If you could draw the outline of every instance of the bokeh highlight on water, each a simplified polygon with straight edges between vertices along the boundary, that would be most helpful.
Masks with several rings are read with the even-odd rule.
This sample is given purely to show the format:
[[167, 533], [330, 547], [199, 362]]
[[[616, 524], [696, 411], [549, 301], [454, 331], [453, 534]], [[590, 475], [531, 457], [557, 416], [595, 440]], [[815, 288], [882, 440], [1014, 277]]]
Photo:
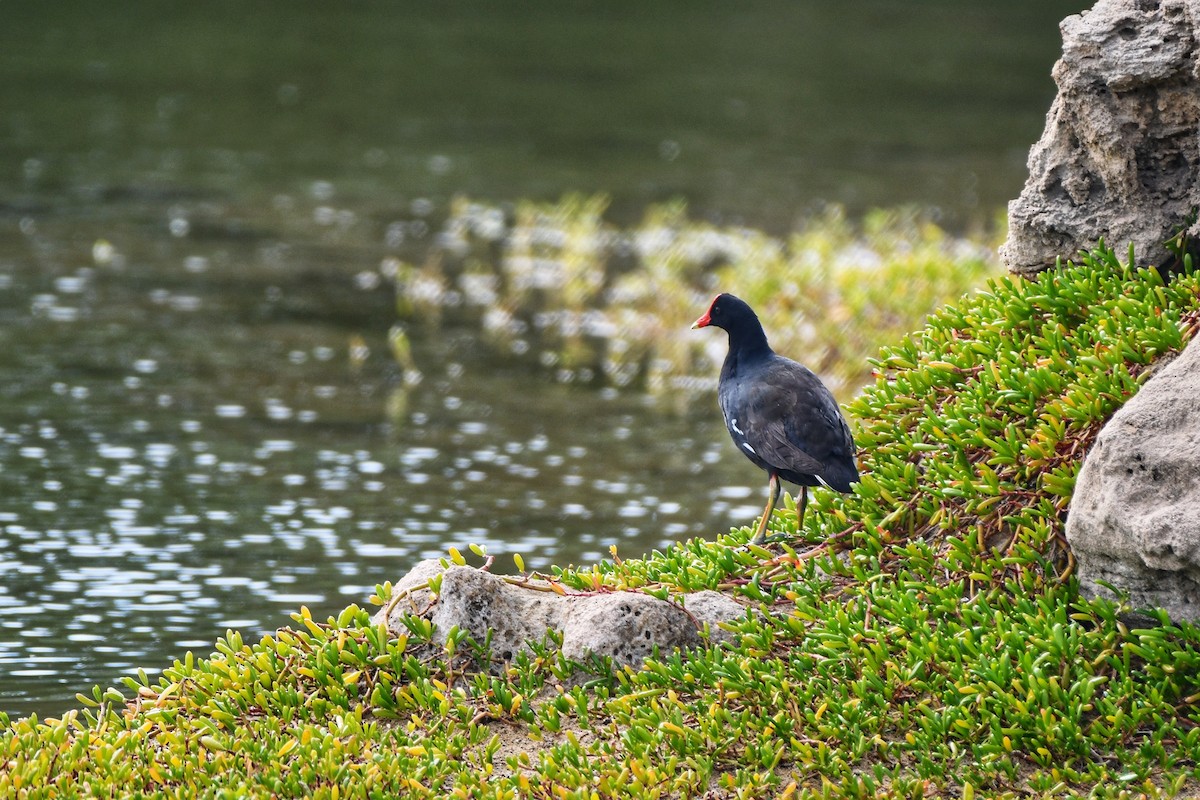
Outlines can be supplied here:
[[0, 263], [7, 346], [0, 360], [0, 395], [0, 526], [0, 683], [8, 710], [53, 709], [89, 681], [106, 680], [190, 649], [205, 652], [228, 627], [252, 634], [279, 627], [299, 604], [329, 614], [371, 595], [375, 584], [395, 579], [420, 558], [442, 556], [450, 545], [486, 542], [506, 566], [520, 552], [530, 568], [608, 558], [610, 544], [635, 555], [673, 539], [718, 532], [754, 515], [753, 476], [723, 460], [717, 421], [662, 412], [643, 396], [557, 385], [535, 365], [495, 358], [466, 330], [412, 331], [422, 382], [407, 386], [383, 339], [394, 315], [390, 286], [350, 267], [311, 269], [298, 255], [292, 268], [268, 276], [271, 242], [212, 246], [164, 230], [138, 239], [155, 257], [121, 251], [104, 239], [89, 248], [56, 245], [80, 227], [76, 222], [26, 225], [25, 246], [44, 269]]
[[69, 1], [8, 7], [0, 31], [0, 170], [0, 712], [53, 714], [72, 706], [74, 694], [143, 666], [151, 673], [190, 649], [204, 655], [227, 627], [251, 637], [282, 625], [300, 604], [330, 615], [451, 545], [485, 542], [503, 568], [519, 552], [530, 568], [605, 558], [612, 544], [631, 557], [683, 536], [710, 536], [751, 520], [761, 506], [761, 477], [730, 451], [715, 406], [686, 415], [637, 394], [556, 384], [536, 363], [487, 350], [469, 328], [412, 326], [408, 332], [423, 381], [409, 384], [387, 351], [396, 308], [380, 265], [395, 257], [420, 259], [451, 196], [462, 191], [496, 202], [579, 190], [613, 192], [613, 213], [633, 220], [647, 203], [681, 194], [698, 215], [782, 231], [823, 199], [859, 208], [910, 201], [938, 205], [950, 220], [990, 214], [1019, 188], [1025, 151], [1041, 126], [1057, 44], [1055, 22], [1082, 3], [892, 4], [876, 0], [847, 7], [787, 1], [757, 5], [497, 3], [485, 9], [371, 2], [331, 11], [270, 0], [251, 14], [226, 1], [169, 10], [138, 0], [98, 15], [89, 3]]

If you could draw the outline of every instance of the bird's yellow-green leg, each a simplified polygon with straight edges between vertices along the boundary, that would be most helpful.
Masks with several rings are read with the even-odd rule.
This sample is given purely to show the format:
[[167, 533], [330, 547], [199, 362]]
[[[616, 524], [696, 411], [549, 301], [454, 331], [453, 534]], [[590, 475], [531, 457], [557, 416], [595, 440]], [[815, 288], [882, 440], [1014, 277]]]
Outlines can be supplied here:
[[807, 486], [801, 486], [802, 496], [798, 514], [797, 531], [798, 536], [803, 530], [803, 523], [807, 502]]
[[757, 545], [766, 542], [766, 533], [769, 521], [782, 490], [782, 486], [777, 474], [773, 472], [770, 475], [768, 501], [755, 534], [750, 543]]
[[[771, 542], [788, 540], [789, 536], [783, 535], [767, 537], [766, 532], [769, 519], [776, 505], [782, 489], [781, 483], [776, 476], [772, 474], [770, 486], [770, 498], [755, 536], [750, 543], [759, 545]], [[800, 502], [797, 517], [797, 535], [803, 531], [803, 522], [807, 504], [807, 487], [802, 485]]]

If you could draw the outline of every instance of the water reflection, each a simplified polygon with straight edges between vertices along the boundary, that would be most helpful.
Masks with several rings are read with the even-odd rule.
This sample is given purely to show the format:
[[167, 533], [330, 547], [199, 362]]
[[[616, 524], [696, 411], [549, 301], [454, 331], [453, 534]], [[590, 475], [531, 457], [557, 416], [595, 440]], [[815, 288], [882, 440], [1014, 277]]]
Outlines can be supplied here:
[[[0, 361], [0, 709], [17, 713], [61, 711], [93, 683], [110, 684], [139, 665], [153, 671], [191, 648], [205, 654], [227, 627], [252, 635], [276, 628], [302, 603], [326, 615], [369, 596], [377, 583], [397, 578], [417, 560], [477, 541], [499, 555], [521, 553], [530, 568], [605, 558], [611, 544], [634, 556], [676, 538], [719, 532], [756, 514], [750, 470], [726, 455], [716, 412], [691, 418], [664, 411], [639, 394], [558, 386], [535, 365], [497, 357], [454, 326], [410, 331], [411, 362], [424, 379], [407, 381], [384, 339], [394, 314], [388, 281], [364, 281], [359, 261], [315, 265], [320, 253], [291, 246], [287, 271], [279, 271], [256, 243], [211, 246], [175, 236], [169, 228], [140, 245], [120, 221], [105, 224], [105, 247], [79, 240], [79, 220], [44, 220], [24, 243], [54, 254], [39, 271], [13, 259], [0, 266], [5, 345]], [[164, 272], [150, 258], [178, 265]]]

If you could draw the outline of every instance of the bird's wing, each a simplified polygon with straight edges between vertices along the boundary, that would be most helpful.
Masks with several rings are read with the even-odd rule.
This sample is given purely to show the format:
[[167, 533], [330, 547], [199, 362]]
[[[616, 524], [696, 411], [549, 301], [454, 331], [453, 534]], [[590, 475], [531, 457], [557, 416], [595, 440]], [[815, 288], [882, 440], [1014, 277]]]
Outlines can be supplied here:
[[[835, 404], [832, 420], [827, 405], [834, 402], [812, 373], [791, 361], [787, 372], [774, 372], [765, 379], [747, 387], [746, 402], [750, 412], [745, 423], [745, 437], [761, 459], [776, 467], [803, 474], [816, 475], [823, 471], [824, 465], [818, 456], [823, 456], [830, 450], [830, 424], [840, 435], [843, 427]], [[796, 369], [808, 374], [812, 379], [797, 383], [794, 375], [786, 374]], [[797, 392], [797, 384], [806, 387]]]

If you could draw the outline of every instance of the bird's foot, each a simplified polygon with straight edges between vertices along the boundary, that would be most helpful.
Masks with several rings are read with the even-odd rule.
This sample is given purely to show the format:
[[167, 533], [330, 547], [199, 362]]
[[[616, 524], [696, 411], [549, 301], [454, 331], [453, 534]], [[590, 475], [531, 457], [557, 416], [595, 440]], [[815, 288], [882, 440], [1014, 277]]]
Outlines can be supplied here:
[[796, 538], [792, 535], [784, 533], [774, 533], [768, 535], [756, 536], [748, 543], [749, 545], [762, 546], [779, 543], [783, 543], [792, 541]]

